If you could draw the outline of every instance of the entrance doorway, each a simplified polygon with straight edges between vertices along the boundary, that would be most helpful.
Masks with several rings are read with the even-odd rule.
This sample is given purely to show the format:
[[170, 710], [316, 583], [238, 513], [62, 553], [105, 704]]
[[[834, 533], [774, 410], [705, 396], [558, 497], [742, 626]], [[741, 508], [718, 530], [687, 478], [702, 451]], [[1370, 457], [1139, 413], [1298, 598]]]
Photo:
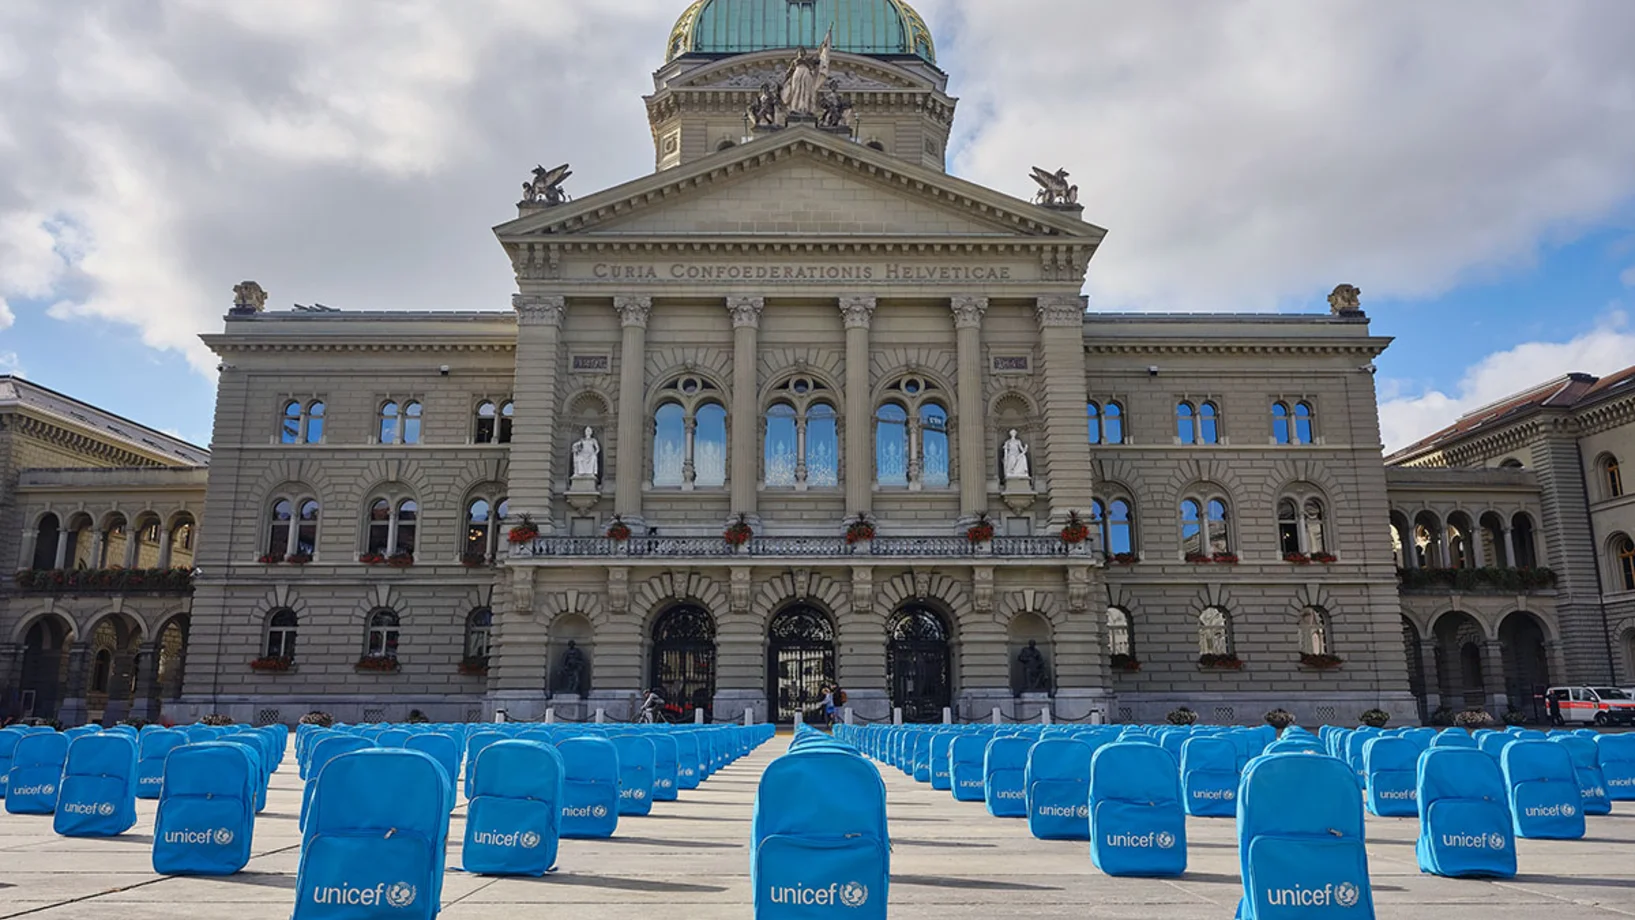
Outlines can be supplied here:
[[716, 653], [714, 620], [705, 609], [692, 605], [678, 605], [662, 613], [653, 625], [650, 682], [664, 696], [666, 717], [676, 721], [691, 721], [695, 710], [703, 710], [708, 721], [715, 691]]
[[940, 722], [943, 708], [951, 706], [951, 688], [949, 634], [945, 623], [935, 611], [923, 605], [909, 604], [899, 609], [888, 627], [887, 677], [894, 707], [901, 708], [905, 722]]
[[834, 629], [827, 616], [815, 608], [803, 605], [788, 608], [774, 616], [768, 628], [768, 697], [777, 723], [792, 723], [797, 712], [808, 722], [822, 722], [824, 714], [821, 708], [824, 685], [833, 685], [835, 672], [835, 646]]

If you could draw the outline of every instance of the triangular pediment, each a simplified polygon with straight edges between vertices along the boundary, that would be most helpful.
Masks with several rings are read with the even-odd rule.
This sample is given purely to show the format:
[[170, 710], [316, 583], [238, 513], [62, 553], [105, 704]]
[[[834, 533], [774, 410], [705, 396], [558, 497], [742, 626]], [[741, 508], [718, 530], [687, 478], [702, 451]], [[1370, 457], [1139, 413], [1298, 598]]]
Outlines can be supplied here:
[[1106, 231], [1081, 220], [1078, 213], [1041, 207], [803, 125], [782, 130], [683, 166], [651, 175], [554, 207], [536, 209], [494, 230], [506, 242], [572, 237], [668, 238], [704, 235], [796, 239], [854, 238], [1036, 241], [1095, 246]]

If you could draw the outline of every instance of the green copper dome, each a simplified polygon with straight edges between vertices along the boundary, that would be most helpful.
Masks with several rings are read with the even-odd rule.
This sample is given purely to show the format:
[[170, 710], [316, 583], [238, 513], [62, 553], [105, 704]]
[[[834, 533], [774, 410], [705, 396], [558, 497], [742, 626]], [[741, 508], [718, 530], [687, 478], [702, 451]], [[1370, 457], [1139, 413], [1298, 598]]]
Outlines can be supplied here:
[[862, 55], [915, 55], [935, 65], [935, 50], [932, 36], [922, 17], [904, 0], [696, 0], [682, 13], [670, 35], [666, 61], [691, 53], [722, 55], [795, 47], [817, 48], [832, 31], [834, 49]]

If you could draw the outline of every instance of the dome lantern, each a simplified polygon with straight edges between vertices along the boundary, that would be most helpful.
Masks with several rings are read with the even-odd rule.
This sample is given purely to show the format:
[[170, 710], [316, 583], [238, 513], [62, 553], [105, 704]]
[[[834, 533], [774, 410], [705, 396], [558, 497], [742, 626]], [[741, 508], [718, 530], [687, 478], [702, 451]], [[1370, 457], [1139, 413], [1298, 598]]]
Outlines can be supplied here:
[[915, 56], [935, 66], [935, 44], [923, 18], [904, 0], [695, 0], [680, 16], [669, 38], [666, 61], [689, 54], [728, 55], [783, 48], [816, 47], [832, 32], [835, 50], [862, 55], [889, 57]]

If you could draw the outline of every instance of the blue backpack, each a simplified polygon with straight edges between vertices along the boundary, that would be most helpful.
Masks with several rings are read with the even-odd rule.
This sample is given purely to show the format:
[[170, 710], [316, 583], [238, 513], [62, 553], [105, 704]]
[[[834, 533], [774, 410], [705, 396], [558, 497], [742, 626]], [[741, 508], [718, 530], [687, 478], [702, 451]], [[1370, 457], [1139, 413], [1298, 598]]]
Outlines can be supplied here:
[[700, 736], [693, 732], [683, 731], [675, 734], [674, 738], [677, 748], [677, 762], [676, 785], [679, 790], [697, 789], [703, 778], [704, 768], [702, 763], [703, 757], [700, 747]]
[[1260, 920], [1333, 915], [1366, 920], [1375, 917], [1370, 885], [1364, 831], [1364, 816], [1355, 773], [1341, 760], [1326, 755], [1274, 754], [1254, 759], [1244, 772], [1239, 799], [1238, 825], [1240, 872], [1245, 891], [1237, 912], [1237, 920]]
[[190, 742], [184, 732], [161, 729], [141, 734], [138, 741], [137, 782], [136, 797], [144, 799], [157, 799], [160, 795], [166, 759], [171, 751]]
[[1609, 798], [1614, 801], [1635, 801], [1635, 735], [1618, 735], [1600, 734], [1595, 740]]
[[421, 732], [413, 735], [403, 744], [404, 749], [419, 751], [432, 757], [444, 770], [451, 782], [448, 792], [449, 806], [453, 809], [456, 799], [456, 790], [460, 764], [460, 745], [452, 736], [438, 732]]
[[465, 757], [464, 795], [468, 799], [474, 795], [475, 765], [479, 754], [483, 747], [504, 740], [509, 740], [506, 734], [495, 731], [481, 731], [470, 734], [466, 739]]
[[998, 817], [1028, 817], [1026, 767], [1033, 742], [1026, 737], [1004, 736], [991, 739], [986, 746], [984, 762], [984, 800], [989, 814]]
[[1181, 747], [1180, 768], [1184, 807], [1188, 815], [1203, 817], [1230, 817], [1236, 815], [1239, 774], [1237, 767], [1237, 745], [1222, 737], [1193, 736]]
[[71, 742], [66, 756], [52, 828], [59, 835], [77, 837], [106, 837], [120, 834], [134, 826], [137, 818], [135, 803], [137, 750], [134, 739], [124, 734], [108, 733], [82, 736]]
[[1517, 866], [1513, 827], [1506, 786], [1498, 764], [1479, 750], [1448, 747], [1428, 749], [1420, 756], [1418, 767], [1417, 805], [1420, 828], [1415, 850], [1421, 872], [1448, 877], [1514, 877]]
[[1462, 728], [1447, 728], [1438, 733], [1430, 742], [1429, 747], [1433, 748], [1452, 747], [1477, 749], [1478, 745], [1474, 738]]
[[616, 736], [611, 739], [618, 753], [620, 794], [619, 811], [620, 815], [643, 816], [651, 814], [653, 793], [655, 755], [653, 743], [644, 737], [629, 734]]
[[419, 751], [370, 749], [340, 755], [322, 768], [302, 844], [292, 920], [350, 920], [362, 917], [390, 917], [396, 920], [431, 920], [439, 912], [449, 820], [444, 790], [451, 783], [435, 760]]
[[58, 800], [58, 789], [69, 745], [69, 738], [61, 733], [47, 732], [30, 734], [19, 740], [14, 750], [12, 765], [9, 775], [5, 810], [12, 814], [53, 814]]
[[912, 743], [912, 773], [915, 781], [927, 783], [931, 782], [932, 776], [931, 758], [933, 734], [928, 730], [921, 729], [914, 732]]
[[1366, 780], [1366, 803], [1369, 813], [1383, 817], [1411, 817], [1418, 814], [1418, 762], [1420, 753], [1415, 743], [1399, 737], [1373, 737], [1363, 746], [1363, 757]]
[[1583, 814], [1588, 815], [1606, 815], [1612, 813], [1612, 801], [1607, 792], [1607, 784], [1599, 760], [1599, 751], [1596, 743], [1586, 738], [1574, 735], [1552, 737], [1553, 742], [1563, 745], [1569, 752], [1580, 789]]
[[[855, 751], [834, 743], [783, 755], [767, 766], [760, 779], [754, 805], [751, 864], [755, 920], [840, 916], [842, 909], [847, 920], [884, 920], [887, 912], [890, 848], [887, 828], [885, 787], [878, 770]], [[824, 789], [824, 795], [813, 795], [813, 789]]]
[[202, 742], [173, 749], [165, 761], [157, 811], [152, 856], [154, 871], [166, 875], [228, 875], [241, 871], [250, 859], [253, 840], [256, 768], [248, 751], [238, 745], [216, 742]]
[[948, 731], [933, 732], [930, 743], [930, 785], [934, 790], [947, 791], [952, 789], [949, 752], [956, 735]]
[[985, 801], [984, 772], [986, 749], [989, 738], [986, 734], [968, 733], [957, 735], [950, 747], [950, 776], [952, 797], [958, 801]]
[[469, 801], [462, 855], [464, 871], [481, 874], [543, 876], [555, 864], [560, 836], [565, 769], [563, 759], [554, 746], [532, 741], [512, 740], [485, 746], [479, 756], [481, 767], [474, 797]]
[[566, 739], [556, 744], [565, 768], [562, 817], [560, 835], [566, 838], [604, 838], [613, 836], [618, 824], [620, 797], [620, 766], [617, 748], [606, 738], [588, 736]]
[[318, 779], [327, 763], [344, 754], [372, 748], [372, 743], [361, 737], [341, 734], [321, 739], [315, 743], [309, 756], [309, 765], [298, 818], [298, 829], [305, 830], [310, 812], [311, 804], [318, 786]]
[[676, 801], [678, 797], [679, 747], [674, 737], [669, 734], [655, 731], [642, 735], [652, 744], [654, 751], [654, 764], [652, 797], [654, 801]]
[[1503, 751], [1501, 765], [1508, 790], [1516, 837], [1533, 839], [1580, 839], [1586, 830], [1580, 787], [1569, 751], [1560, 744], [1547, 741], [1521, 740], [1508, 745]]
[[26, 733], [14, 727], [0, 729], [0, 798], [4, 798], [6, 792], [8, 775], [11, 769], [13, 756], [16, 746]]
[[1122, 741], [1099, 748], [1092, 759], [1089, 789], [1091, 855], [1093, 864], [1105, 874], [1116, 876], [1175, 876], [1185, 872], [1187, 856], [1185, 815], [1181, 800], [1178, 768], [1172, 756], [1161, 747], [1147, 742]]
[[1028, 755], [1025, 773], [1026, 803], [1030, 833], [1039, 839], [1089, 840], [1089, 810], [1088, 806], [1089, 768], [1095, 749], [1082, 741], [1066, 737], [1050, 737], [1034, 743]]

